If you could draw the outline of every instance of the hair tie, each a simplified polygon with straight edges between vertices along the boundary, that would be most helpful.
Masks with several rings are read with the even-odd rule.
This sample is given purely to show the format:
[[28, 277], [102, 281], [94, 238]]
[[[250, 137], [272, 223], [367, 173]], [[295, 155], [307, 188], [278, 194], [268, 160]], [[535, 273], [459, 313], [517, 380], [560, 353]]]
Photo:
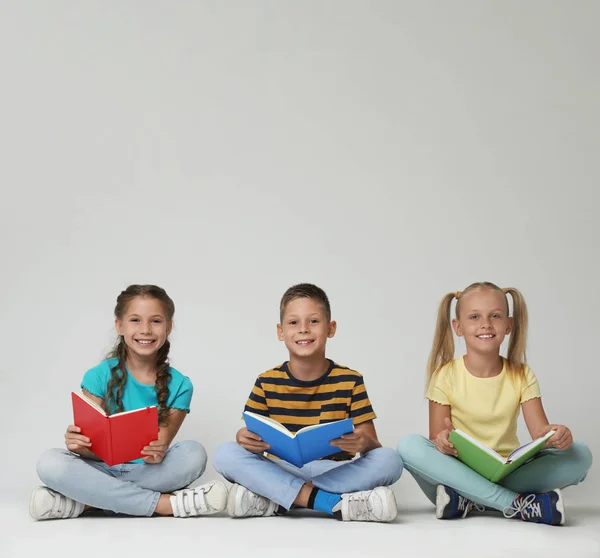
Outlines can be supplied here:
[[458, 299], [459, 299], [462, 293], [461, 291], [457, 291], [455, 294], [455, 298]]

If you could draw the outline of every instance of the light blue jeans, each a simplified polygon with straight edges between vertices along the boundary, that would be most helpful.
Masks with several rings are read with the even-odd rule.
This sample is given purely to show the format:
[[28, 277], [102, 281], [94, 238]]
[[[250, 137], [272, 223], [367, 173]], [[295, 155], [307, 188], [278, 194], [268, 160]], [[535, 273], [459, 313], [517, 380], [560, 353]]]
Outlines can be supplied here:
[[532, 460], [501, 480], [499, 484], [492, 483], [465, 465], [453, 456], [443, 454], [436, 449], [433, 442], [417, 434], [409, 434], [401, 439], [398, 445], [398, 450], [407, 468], [430, 501], [435, 504], [437, 485], [441, 484], [452, 488], [461, 495], [477, 503], [500, 511], [510, 506], [518, 494], [540, 493], [577, 484], [583, 481], [592, 463], [592, 454], [585, 444], [576, 442], [566, 450], [545, 449]]
[[372, 489], [378, 486], [389, 486], [400, 478], [402, 470], [402, 460], [396, 452], [389, 448], [378, 448], [370, 451], [363, 456], [349, 461], [315, 460], [299, 468], [282, 460], [269, 458], [249, 452], [235, 442], [226, 442], [218, 448], [213, 460], [214, 467], [223, 477], [273, 501], [289, 510], [305, 482], [311, 481], [316, 487], [332, 493], [338, 494]]
[[65, 449], [49, 449], [42, 454], [37, 464], [37, 472], [43, 483], [50, 488], [66, 496], [91, 507], [134, 516], [151, 516], [156, 508], [161, 493], [168, 493], [187, 486], [200, 477], [206, 468], [207, 456], [205, 450], [201, 444], [195, 441], [182, 441], [174, 444], [169, 448], [162, 462], [158, 464], [132, 463], [109, 466], [105, 462], [86, 459]]

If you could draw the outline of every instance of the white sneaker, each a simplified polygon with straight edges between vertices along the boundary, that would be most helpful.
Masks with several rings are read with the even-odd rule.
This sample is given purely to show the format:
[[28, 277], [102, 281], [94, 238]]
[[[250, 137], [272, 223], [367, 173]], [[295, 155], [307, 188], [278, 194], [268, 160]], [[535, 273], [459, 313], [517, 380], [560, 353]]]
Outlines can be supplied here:
[[395, 497], [393, 491], [388, 487], [378, 487], [372, 490], [349, 493], [342, 494], [342, 500], [333, 508], [333, 512], [341, 512], [341, 519], [344, 521], [360, 521], [389, 522], [394, 520], [397, 515], [397, 506]]
[[179, 490], [173, 493], [170, 499], [174, 517], [187, 517], [213, 514], [224, 510], [226, 506], [228, 489], [223, 482], [216, 481], [193, 488]]
[[227, 513], [231, 517], [274, 516], [279, 505], [267, 498], [254, 493], [243, 486], [237, 484], [233, 484], [229, 491], [229, 495], [227, 501]]
[[31, 517], [35, 520], [58, 519], [76, 518], [84, 511], [84, 504], [67, 497], [44, 486], [40, 486], [33, 491], [30, 498], [29, 510]]

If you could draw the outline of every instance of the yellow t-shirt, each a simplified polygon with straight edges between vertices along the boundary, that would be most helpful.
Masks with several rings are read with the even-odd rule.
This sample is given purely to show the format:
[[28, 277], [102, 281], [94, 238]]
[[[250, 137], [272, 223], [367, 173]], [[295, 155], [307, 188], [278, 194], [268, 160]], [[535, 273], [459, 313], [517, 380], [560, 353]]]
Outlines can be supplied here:
[[445, 365], [431, 379], [426, 396], [430, 400], [440, 404], [451, 406], [451, 420], [454, 426], [472, 436], [505, 457], [520, 445], [517, 435], [517, 419], [520, 413], [520, 405], [526, 401], [541, 396], [537, 379], [531, 370], [527, 365], [523, 375], [512, 380], [507, 371], [507, 361], [503, 359], [504, 365], [500, 374], [490, 378], [480, 378], [473, 375], [466, 368], [463, 357]]

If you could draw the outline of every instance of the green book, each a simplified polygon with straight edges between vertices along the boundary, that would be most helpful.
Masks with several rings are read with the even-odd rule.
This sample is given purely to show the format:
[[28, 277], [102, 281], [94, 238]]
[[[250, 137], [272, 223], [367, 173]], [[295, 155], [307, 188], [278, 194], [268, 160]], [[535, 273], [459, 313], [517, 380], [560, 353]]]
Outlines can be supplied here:
[[544, 448], [545, 441], [553, 435], [555, 431], [550, 431], [546, 435], [521, 446], [513, 451], [506, 459], [490, 448], [461, 430], [455, 429], [450, 433], [449, 440], [454, 446], [458, 453], [458, 459], [487, 479], [496, 483], [528, 461]]

